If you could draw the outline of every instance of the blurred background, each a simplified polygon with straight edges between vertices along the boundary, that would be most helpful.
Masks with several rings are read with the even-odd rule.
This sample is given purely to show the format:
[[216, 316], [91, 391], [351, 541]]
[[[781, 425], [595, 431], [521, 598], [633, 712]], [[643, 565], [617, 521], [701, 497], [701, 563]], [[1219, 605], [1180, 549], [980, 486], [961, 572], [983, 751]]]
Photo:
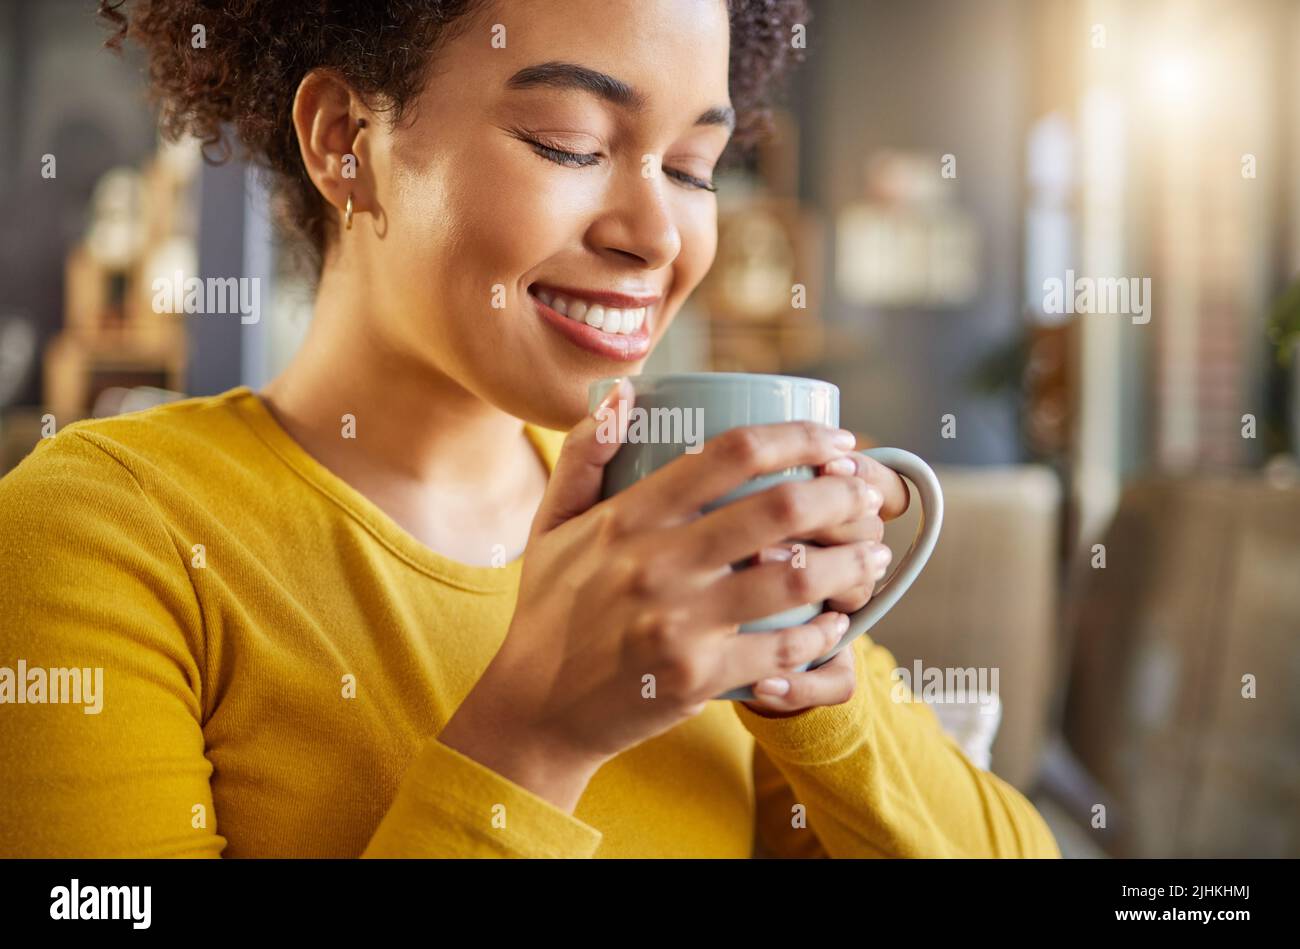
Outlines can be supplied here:
[[[988, 766], [1032, 796], [1069, 856], [1300, 856], [1300, 273], [1300, 2], [1291, 0], [814, 0], [804, 63], [777, 118], [779, 138], [719, 183], [720, 249], [713, 270], [646, 368], [770, 372], [821, 377], [840, 385], [843, 421], [869, 443], [905, 447], [936, 463], [948, 497], [944, 533], [923, 578], [873, 633], [907, 669], [996, 672], [999, 715], [991, 718], [945, 691], [932, 699], [946, 728], [973, 749], [993, 738]], [[193, 144], [160, 144], [135, 54], [109, 55], [90, 0], [0, 0], [0, 155], [0, 426], [0, 474], [65, 423], [267, 381], [292, 356], [311, 318], [312, 284], [277, 240], [259, 177], [240, 163], [206, 165]], [[150, 303], [153, 278], [181, 274], [261, 278], [263, 307], [257, 323], [156, 314]], [[897, 560], [916, 526], [914, 511], [890, 527]]]

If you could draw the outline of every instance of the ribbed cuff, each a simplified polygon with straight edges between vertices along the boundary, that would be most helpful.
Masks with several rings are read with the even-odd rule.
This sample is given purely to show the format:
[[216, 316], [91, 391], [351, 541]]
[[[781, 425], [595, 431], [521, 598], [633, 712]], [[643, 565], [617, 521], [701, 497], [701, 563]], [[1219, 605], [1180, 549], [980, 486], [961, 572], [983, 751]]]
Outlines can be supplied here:
[[434, 738], [426, 743], [409, 768], [393, 804], [367, 850], [366, 856], [446, 857], [491, 856], [534, 858], [591, 858], [604, 837], [601, 832], [525, 788]]
[[864, 634], [849, 646], [856, 650], [855, 661], [856, 686], [853, 695], [847, 702], [831, 706], [817, 706], [790, 717], [775, 718], [762, 715], [737, 702], [734, 709], [741, 722], [768, 754], [794, 764], [811, 765], [829, 763], [853, 751], [865, 740], [870, 723], [871, 698], [868, 653], [874, 644]]

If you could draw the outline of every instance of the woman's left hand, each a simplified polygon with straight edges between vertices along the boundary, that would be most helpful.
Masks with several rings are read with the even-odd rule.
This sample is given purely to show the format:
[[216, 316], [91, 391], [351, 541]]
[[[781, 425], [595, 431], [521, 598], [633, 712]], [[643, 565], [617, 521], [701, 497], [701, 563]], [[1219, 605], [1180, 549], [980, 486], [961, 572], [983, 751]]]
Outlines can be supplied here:
[[[854, 453], [822, 467], [821, 475], [833, 477], [857, 477], [865, 481], [879, 500], [866, 516], [809, 538], [812, 542], [827, 546], [868, 540], [878, 543], [877, 581], [884, 576], [893, 555], [882, 542], [885, 521], [893, 520], [906, 511], [910, 498], [908, 487], [901, 477], [891, 469], [860, 453]], [[743, 703], [753, 711], [769, 717], [788, 717], [812, 707], [844, 703], [852, 696], [855, 680], [853, 649], [845, 647], [832, 659], [815, 670], [793, 673], [781, 678], [762, 680], [754, 686], [758, 699]], [[862, 608], [870, 600], [875, 584], [844, 591], [827, 601], [827, 610], [848, 614]], [[760, 558], [793, 560], [789, 547], [781, 551], [766, 551]]]

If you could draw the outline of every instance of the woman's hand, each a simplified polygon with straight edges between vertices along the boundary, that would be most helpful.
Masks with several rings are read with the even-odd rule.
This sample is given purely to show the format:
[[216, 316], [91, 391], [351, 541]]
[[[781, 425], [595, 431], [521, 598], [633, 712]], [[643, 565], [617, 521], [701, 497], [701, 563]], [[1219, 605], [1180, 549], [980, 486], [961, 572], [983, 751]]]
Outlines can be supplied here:
[[[851, 698], [856, 680], [853, 650], [846, 647], [817, 669], [766, 679], [755, 684], [756, 699], [742, 703], [749, 709], [769, 717], [789, 717], [809, 708], [843, 703]], [[910, 498], [906, 483], [896, 472], [865, 455], [855, 453], [822, 466], [823, 475], [861, 478], [869, 487], [871, 512], [851, 523], [815, 534], [809, 539], [820, 544], [839, 544], [860, 541], [881, 542], [885, 522], [897, 518], [907, 510]], [[889, 548], [880, 543], [876, 573], [869, 584], [842, 591], [829, 599], [827, 608], [847, 614], [857, 611], [869, 602], [875, 583], [884, 576], [891, 558]], [[787, 557], [779, 548], [764, 553], [769, 557]]]
[[[586, 781], [604, 761], [696, 715], [723, 691], [765, 678], [785, 675], [829, 651], [841, 636], [840, 613], [826, 612], [805, 626], [738, 635], [739, 624], [794, 607], [869, 587], [877, 569], [871, 555], [877, 545], [865, 537], [825, 547], [808, 546], [804, 567], [771, 561], [733, 572], [731, 566], [789, 538], [823, 537], [869, 525], [880, 507], [865, 479], [837, 475], [784, 483], [703, 514], [702, 508], [759, 475], [802, 465], [821, 466], [852, 451], [852, 435], [813, 423], [784, 423], [735, 429], [708, 441], [699, 453], [682, 456], [608, 500], [598, 501], [603, 471], [624, 437], [602, 444], [596, 418], [588, 416], [567, 437], [530, 534], [514, 616], [502, 647], [439, 739], [526, 785], [554, 788], [551, 799], [574, 805]], [[625, 383], [606, 399], [631, 398]]]

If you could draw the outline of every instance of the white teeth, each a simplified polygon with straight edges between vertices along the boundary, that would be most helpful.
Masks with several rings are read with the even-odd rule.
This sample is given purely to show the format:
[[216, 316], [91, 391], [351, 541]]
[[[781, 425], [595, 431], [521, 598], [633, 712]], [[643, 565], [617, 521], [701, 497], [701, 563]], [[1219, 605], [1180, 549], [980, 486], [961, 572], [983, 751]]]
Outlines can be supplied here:
[[624, 335], [638, 332], [645, 323], [648, 307], [622, 309], [605, 307], [599, 304], [590, 304], [579, 299], [572, 299], [539, 287], [535, 292], [536, 296], [557, 312], [577, 322], [581, 322], [605, 332]]

